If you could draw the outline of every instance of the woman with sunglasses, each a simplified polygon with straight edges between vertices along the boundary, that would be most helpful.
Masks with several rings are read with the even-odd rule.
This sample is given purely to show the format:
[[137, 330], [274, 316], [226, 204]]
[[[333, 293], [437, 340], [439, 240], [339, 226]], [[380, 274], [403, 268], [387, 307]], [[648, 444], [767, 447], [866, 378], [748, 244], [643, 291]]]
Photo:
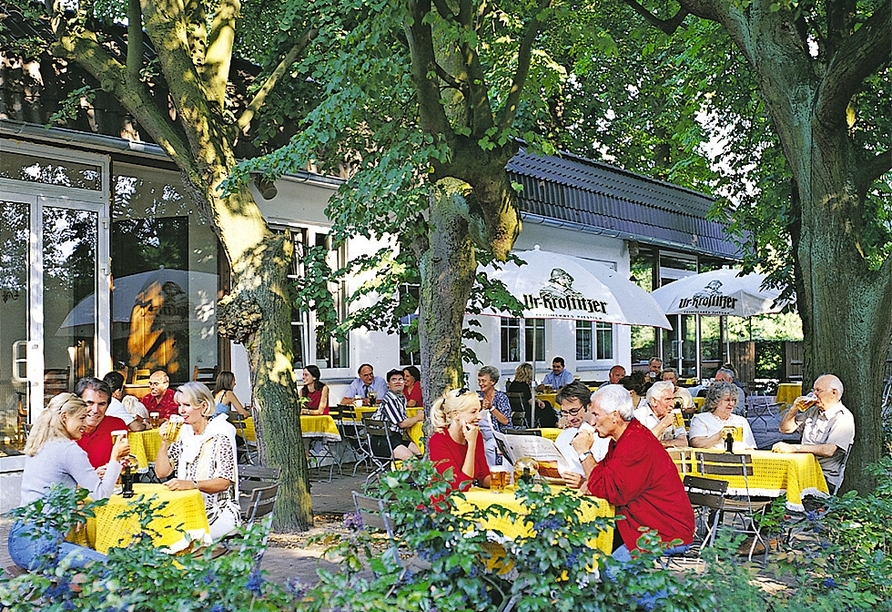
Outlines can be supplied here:
[[481, 403], [477, 394], [466, 389], [448, 391], [434, 403], [431, 413], [432, 422], [436, 432], [431, 436], [429, 444], [430, 458], [439, 473], [444, 474], [451, 468], [452, 474], [451, 488], [465, 490], [473, 484], [489, 488], [489, 467], [485, 455], [483, 438], [478, 426], [480, 418]]

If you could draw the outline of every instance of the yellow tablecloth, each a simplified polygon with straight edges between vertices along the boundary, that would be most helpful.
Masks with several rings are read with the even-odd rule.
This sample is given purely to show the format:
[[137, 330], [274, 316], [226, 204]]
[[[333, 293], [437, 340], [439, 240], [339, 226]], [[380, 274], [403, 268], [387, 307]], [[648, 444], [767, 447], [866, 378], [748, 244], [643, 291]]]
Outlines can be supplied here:
[[778, 402], [790, 407], [796, 398], [802, 395], [802, 382], [798, 383], [779, 383], [776, 398], [777, 403]]
[[[827, 494], [828, 488], [821, 467], [815, 456], [809, 453], [775, 453], [771, 451], [752, 450], [746, 452], [752, 456], [753, 468], [753, 475], [748, 477], [749, 491], [751, 496], [777, 497], [786, 492], [788, 507], [794, 510], [803, 511], [802, 497], [806, 495]], [[692, 451], [691, 451], [691, 474], [713, 479], [729, 481], [728, 495], [745, 495], [746, 487], [743, 476], [701, 475]], [[692, 449], [697, 451], [721, 453], [717, 450]]]
[[168, 502], [164, 509], [156, 512], [156, 518], [149, 524], [149, 528], [157, 533], [153, 535], [153, 541], [156, 547], [167, 547], [181, 540], [185, 531], [192, 530], [209, 530], [203, 498], [199, 490], [177, 491], [169, 491], [166, 486], [158, 484], [138, 484], [134, 485], [135, 496], [127, 500], [120, 495], [113, 495], [104, 506], [96, 510], [96, 516], [87, 520], [86, 530], [76, 534], [75, 539], [78, 544], [89, 546], [104, 554], [112, 547], [126, 546], [141, 530], [137, 515], [121, 517], [124, 511], [131, 508], [143, 495], [147, 498], [154, 498], [152, 503]]
[[[458, 512], [466, 512], [474, 508], [486, 508], [493, 505], [499, 505], [519, 514], [525, 514], [525, 508], [522, 500], [515, 497], [515, 489], [511, 486], [501, 493], [497, 493], [490, 490], [474, 487], [464, 493], [465, 500], [455, 497], [454, 501]], [[501, 534], [510, 539], [532, 535], [532, 526], [527, 523], [510, 521], [506, 518], [498, 517], [493, 517], [484, 522], [481, 527]], [[614, 507], [605, 500], [598, 498], [578, 493], [586, 498], [580, 508], [583, 522], [590, 522], [599, 517], [612, 517], [615, 513]], [[613, 539], [613, 528], [600, 532], [594, 544], [596, 548], [608, 554], [612, 553]]]
[[542, 437], [546, 438], [554, 442], [563, 430], [559, 428], [537, 428], [537, 431], [539, 431]]
[[341, 442], [341, 437], [338, 428], [333, 418], [329, 415], [302, 415], [300, 418], [302, 436], [305, 438], [321, 439], [327, 442]]
[[536, 399], [541, 401], [550, 403], [553, 407], [558, 408], [559, 407], [556, 401], [557, 392], [543, 393], [536, 393]]
[[147, 471], [150, 463], [154, 463], [161, 444], [160, 430], [156, 428], [137, 432], [128, 432], [128, 438], [130, 445], [130, 454], [136, 457], [139, 472], [143, 473]]

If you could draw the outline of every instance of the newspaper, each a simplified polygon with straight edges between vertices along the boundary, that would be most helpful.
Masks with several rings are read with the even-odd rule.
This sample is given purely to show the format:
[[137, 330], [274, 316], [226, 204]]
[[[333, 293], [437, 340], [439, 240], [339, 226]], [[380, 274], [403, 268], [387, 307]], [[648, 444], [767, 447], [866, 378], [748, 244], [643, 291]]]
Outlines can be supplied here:
[[541, 463], [549, 463], [556, 464], [559, 472], [564, 473], [571, 473], [573, 469], [556, 446], [550, 439], [535, 435], [527, 435], [505, 434], [495, 431], [494, 436], [498, 441], [504, 455], [512, 464], [522, 457], [531, 457]]

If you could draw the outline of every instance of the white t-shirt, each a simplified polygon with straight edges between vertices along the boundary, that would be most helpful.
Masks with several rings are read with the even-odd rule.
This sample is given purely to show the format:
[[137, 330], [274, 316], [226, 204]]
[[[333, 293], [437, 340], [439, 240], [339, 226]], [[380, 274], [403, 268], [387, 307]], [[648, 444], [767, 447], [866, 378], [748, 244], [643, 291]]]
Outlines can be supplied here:
[[121, 401], [113, 397], [112, 396], [106, 411], [106, 416], [113, 416], [122, 419], [128, 427], [135, 420], [135, 416], [131, 415], [126, 409]]
[[[649, 404], [643, 402], [634, 412], [634, 417], [646, 427], [652, 431], [659, 424], [660, 420], [653, 412]], [[687, 432], [683, 426], [681, 427], [667, 427], [659, 438], [662, 441], [672, 440], [682, 436], [686, 436]]]
[[[718, 432], [724, 427], [729, 426], [738, 427], [742, 427], [743, 435], [743, 443], [746, 448], [756, 448], [755, 440], [748, 422], [744, 417], [735, 414], [731, 414], [728, 420], [724, 421], [715, 416], [714, 412], [707, 412], [694, 415], [691, 421], [691, 426], [689, 434], [689, 439], [693, 439], [697, 437], [710, 436]], [[724, 449], [724, 441], [721, 440], [711, 448]]]

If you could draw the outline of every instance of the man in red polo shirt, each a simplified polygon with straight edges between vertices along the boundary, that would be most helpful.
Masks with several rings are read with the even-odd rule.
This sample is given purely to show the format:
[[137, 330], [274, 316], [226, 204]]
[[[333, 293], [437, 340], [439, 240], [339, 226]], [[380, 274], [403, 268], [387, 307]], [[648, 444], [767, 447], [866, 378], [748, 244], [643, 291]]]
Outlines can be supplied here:
[[127, 426], [124, 421], [119, 418], [106, 415], [111, 393], [109, 385], [104, 381], [91, 377], [86, 377], [78, 380], [74, 392], [87, 404], [88, 412], [85, 422], [84, 433], [77, 443], [87, 454], [91, 465], [95, 468], [104, 468], [109, 463], [114, 442], [111, 433], [118, 430], [127, 431]]
[[159, 416], [162, 421], [168, 420], [171, 415], [178, 413], [178, 405], [174, 398], [175, 392], [169, 388], [169, 378], [167, 373], [163, 370], [155, 370], [151, 375], [149, 380], [150, 392], [143, 397], [141, 401], [150, 413], [154, 412], [158, 412]]
[[682, 544], [667, 549], [666, 553], [680, 553], [687, 549], [693, 541], [695, 523], [693, 511], [676, 468], [668, 454], [652, 432], [634, 418], [631, 396], [622, 385], [605, 385], [592, 395], [590, 412], [593, 426], [598, 436], [611, 439], [607, 453], [600, 462], [596, 461], [590, 450], [594, 434], [583, 427], [571, 442], [586, 474], [586, 482], [582, 485], [594, 496], [605, 499], [616, 507], [616, 514], [626, 517], [615, 524], [623, 543], [613, 552], [613, 557], [621, 562], [631, 560], [630, 552], [636, 549], [641, 527], [656, 531], [664, 545], [678, 539]]

